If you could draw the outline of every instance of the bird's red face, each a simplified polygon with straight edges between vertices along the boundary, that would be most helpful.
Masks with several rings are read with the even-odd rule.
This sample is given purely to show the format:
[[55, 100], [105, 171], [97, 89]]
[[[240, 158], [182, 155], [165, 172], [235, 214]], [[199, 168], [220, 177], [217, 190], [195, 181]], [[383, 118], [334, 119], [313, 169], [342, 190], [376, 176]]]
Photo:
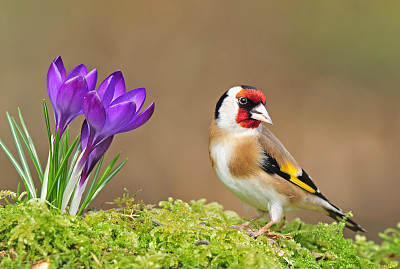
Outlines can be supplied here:
[[271, 124], [273, 123], [265, 107], [266, 99], [263, 93], [255, 87], [242, 85], [233, 87], [227, 91], [221, 96], [216, 105], [214, 120], [219, 127], [228, 131], [240, 133], [249, 129], [254, 129], [258, 127], [262, 121]]
[[237, 112], [236, 121], [241, 127], [254, 129], [258, 127], [262, 121], [272, 124], [272, 122], [264, 106], [266, 102], [266, 99], [263, 93], [258, 89], [247, 86], [242, 86], [242, 88], [236, 95], [237, 102], [239, 107]]

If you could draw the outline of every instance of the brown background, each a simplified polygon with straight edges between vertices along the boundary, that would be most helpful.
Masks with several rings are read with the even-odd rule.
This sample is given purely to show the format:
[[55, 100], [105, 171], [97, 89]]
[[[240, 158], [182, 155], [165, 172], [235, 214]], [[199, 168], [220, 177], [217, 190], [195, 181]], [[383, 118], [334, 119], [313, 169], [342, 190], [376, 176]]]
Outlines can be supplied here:
[[[170, 196], [188, 201], [205, 197], [209, 201], [216, 201], [250, 218], [253, 211], [246, 211], [240, 201], [228, 192], [213, 173], [208, 158], [208, 127], [217, 100], [226, 89], [238, 84], [253, 85], [263, 90], [267, 97], [268, 109], [275, 124], [271, 129], [308, 172], [325, 195], [339, 206], [355, 213], [355, 219], [369, 231], [370, 238], [377, 239], [377, 232], [395, 225], [400, 219], [399, 191], [400, 139], [400, 3], [395, 1], [287, 1], [280, 3], [272, 1], [149, 1], [1, 1], [0, 7], [0, 136], [11, 148], [12, 142], [4, 112], [9, 111], [15, 115], [17, 106], [21, 107], [44, 164], [47, 151], [41, 104], [43, 98], [47, 98], [46, 75], [50, 63], [57, 55], [61, 55], [68, 71], [77, 64], [84, 63], [91, 69], [98, 68], [100, 81], [112, 72], [119, 69], [123, 71], [128, 89], [146, 86], [148, 93], [147, 105], [153, 100], [157, 103], [155, 114], [148, 124], [133, 132], [117, 136], [108, 154], [108, 159], [121, 150], [123, 158], [129, 158], [128, 164], [97, 198], [94, 205], [98, 207], [105, 201], [110, 201], [121, 195], [125, 187], [131, 190], [144, 189], [139, 197], [147, 203], [155, 203]], [[19, 178], [3, 152], [0, 156], [0, 189], [15, 190]], [[298, 216], [311, 223], [331, 220], [317, 213], [301, 211], [289, 214], [289, 219]], [[79, 130], [82, 117], [73, 125]]]

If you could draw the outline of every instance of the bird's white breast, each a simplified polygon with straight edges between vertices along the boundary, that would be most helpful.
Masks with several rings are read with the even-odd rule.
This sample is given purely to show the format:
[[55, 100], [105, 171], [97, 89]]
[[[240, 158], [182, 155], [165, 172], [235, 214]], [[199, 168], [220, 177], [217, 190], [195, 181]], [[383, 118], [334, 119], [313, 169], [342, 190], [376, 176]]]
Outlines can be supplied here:
[[218, 177], [223, 184], [238, 198], [245, 203], [257, 209], [265, 211], [270, 211], [273, 207], [277, 206], [281, 209], [288, 202], [286, 197], [276, 192], [272, 186], [265, 185], [265, 179], [255, 177], [247, 178], [237, 178], [232, 175], [229, 169], [229, 163], [233, 153], [234, 146], [232, 141], [225, 141], [225, 143], [219, 143], [211, 144], [210, 153], [215, 162], [215, 170]]

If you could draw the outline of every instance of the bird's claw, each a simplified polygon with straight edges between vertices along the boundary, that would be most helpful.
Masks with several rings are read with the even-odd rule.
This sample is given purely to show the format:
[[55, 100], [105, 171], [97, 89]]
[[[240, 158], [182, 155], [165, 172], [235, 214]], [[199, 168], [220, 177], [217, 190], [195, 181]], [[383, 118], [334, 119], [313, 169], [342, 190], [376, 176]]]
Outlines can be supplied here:
[[[271, 230], [268, 230], [264, 232], [259, 230], [253, 229], [248, 229], [244, 231], [248, 236], [253, 238], [257, 238], [262, 235], [265, 235], [266, 239], [272, 243], [276, 244], [277, 243], [273, 240], [276, 239], [289, 239], [293, 238], [289, 235], [284, 235], [270, 231]], [[272, 241], [274, 242], [271, 242]]]
[[230, 227], [243, 232], [243, 230], [244, 232], [246, 227], [243, 227], [242, 225], [231, 225]]

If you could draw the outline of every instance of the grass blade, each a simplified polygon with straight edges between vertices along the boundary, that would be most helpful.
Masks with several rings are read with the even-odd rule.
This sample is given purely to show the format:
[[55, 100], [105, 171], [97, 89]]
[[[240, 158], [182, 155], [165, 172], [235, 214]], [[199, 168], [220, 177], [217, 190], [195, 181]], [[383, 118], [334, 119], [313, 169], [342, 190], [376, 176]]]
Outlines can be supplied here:
[[27, 183], [27, 179], [26, 181], [24, 173], [18, 162], [14, 157], [12, 154], [1, 139], [0, 140], [0, 146], [3, 150], [15, 168], [17, 172], [20, 176], [24, 184], [25, 188], [25, 189], [29, 191], [29, 189]]
[[51, 140], [52, 135], [50, 125], [48, 112], [47, 105], [45, 99], [43, 99], [43, 106], [45, 121], [45, 123], [47, 131], [49, 147], [52, 151], [52, 138]]
[[80, 153], [80, 145], [77, 146], [79, 147], [76, 147], [74, 152], [73, 155], [72, 159], [69, 166], [68, 171], [67, 178], [70, 178], [74, 167], [77, 161], [78, 157]]
[[18, 110], [20, 122], [25, 133], [25, 135], [27, 139], [30, 146], [29, 148], [30, 148], [36, 161], [38, 165], [39, 171], [41, 176], [43, 177], [43, 173], [40, 161], [32, 139], [25, 124], [24, 120], [22, 116], [21, 110], [18, 107]]
[[48, 193], [46, 199], [52, 203], [56, 200], [56, 191], [54, 188], [55, 185], [59, 179], [55, 177], [56, 171], [58, 170], [59, 162], [59, 154], [60, 140], [58, 128], [56, 128], [56, 132], [54, 140], [52, 153], [51, 158], [51, 165], [49, 171], [49, 186], [52, 186], [51, 187], [48, 191]]
[[111, 180], [123, 167], [127, 161], [127, 159], [126, 159], [118, 165], [115, 169], [111, 171], [111, 173], [102, 180], [100, 181], [99, 179], [99, 184], [97, 185], [97, 189], [96, 194]]
[[[87, 195], [86, 193], [84, 200], [82, 204], [84, 204], [89, 197], [89, 196], [93, 191], [93, 189], [98, 178], [102, 164], [103, 164], [104, 156], [104, 154], [100, 159], [98, 163], [96, 168], [95, 173], [91, 181], [91, 183], [87, 191]], [[89, 180], [90, 175], [89, 175], [87, 180]]]
[[48, 186], [48, 181], [49, 173], [50, 161], [51, 153], [49, 150], [49, 153], [47, 163], [44, 174], [43, 179], [42, 187], [41, 192], [41, 199], [45, 200], [47, 196]]
[[94, 199], [98, 194], [113, 177], [120, 171], [127, 161], [127, 159], [122, 162], [113, 170], [111, 170], [112, 168], [115, 164], [120, 154], [118, 154], [111, 162], [95, 186], [89, 194], [89, 191], [88, 191], [79, 211], [77, 215], [81, 215], [83, 212]]
[[96, 190], [101, 183], [106, 178], [113, 168], [118, 159], [120, 155], [120, 153], [119, 152], [110, 163], [107, 167], [98, 181], [94, 187], [94, 191], [96, 191]]
[[[76, 145], [80, 138], [80, 135], [78, 135], [69, 149], [67, 153], [63, 158], [56, 174], [54, 178], [57, 179], [60, 177], [62, 171], [66, 166], [68, 162], [69, 157], [74, 149]], [[54, 181], [49, 191], [51, 192], [53, 189], [55, 185], [55, 183]]]
[[10, 128], [17, 150], [22, 166], [24, 174], [24, 177], [26, 181], [29, 192], [29, 195], [33, 198], [37, 198], [36, 193], [32, 179], [29, 169], [29, 167], [27, 164], [24, 152], [23, 151], [22, 146], [19, 140], [17, 132], [16, 132], [13, 120], [7, 111], [7, 119], [9, 123]]
[[61, 207], [61, 211], [64, 212], [68, 203], [77, 184], [81, 175], [84, 165], [81, 164], [81, 160], [84, 154], [85, 154], [85, 149], [79, 156], [74, 167], [70, 177], [69, 176], [68, 182], [63, 193], [63, 199]]
[[[67, 126], [62, 137], [60, 153], [61, 154], [59, 158], [61, 159], [60, 169], [61, 169], [59, 176], [59, 180], [57, 182], [57, 187], [56, 191], [57, 201], [56, 205], [57, 207], [61, 207], [62, 199], [62, 193], [64, 189], [65, 185], [65, 181], [67, 181], [67, 175], [68, 171], [66, 162], [65, 166], [62, 164], [70, 148], [69, 143], [69, 126]], [[69, 156], [68, 154], [66, 161], [68, 162]]]
[[32, 150], [31, 145], [20, 128], [17, 124], [14, 118], [11, 118], [14, 124], [14, 125], [18, 132], [28, 152], [37, 171], [41, 184], [43, 181], [43, 176], [40, 162], [35, 151], [35, 154]]

